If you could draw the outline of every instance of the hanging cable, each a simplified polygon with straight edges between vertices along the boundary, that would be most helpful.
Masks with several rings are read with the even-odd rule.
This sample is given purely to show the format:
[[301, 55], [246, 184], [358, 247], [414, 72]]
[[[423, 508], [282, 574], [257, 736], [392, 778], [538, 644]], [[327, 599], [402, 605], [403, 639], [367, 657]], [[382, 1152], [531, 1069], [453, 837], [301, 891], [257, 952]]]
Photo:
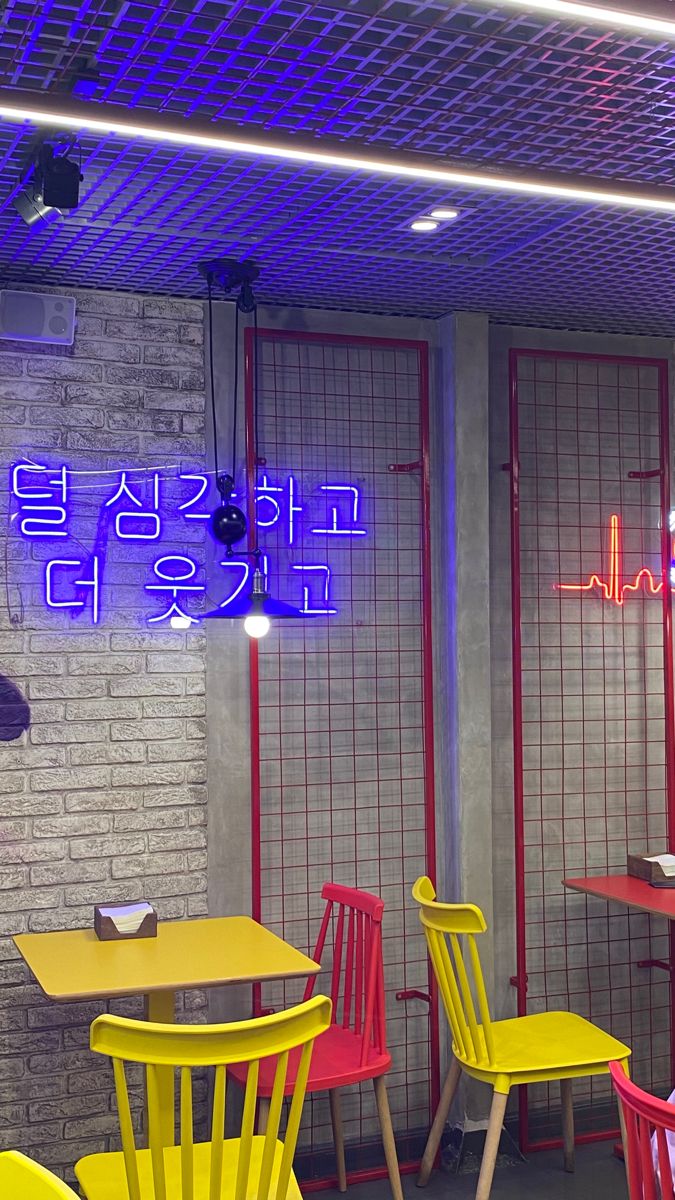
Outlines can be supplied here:
[[213, 434], [213, 451], [216, 482], [219, 474], [218, 457], [218, 441], [215, 396], [214, 352], [213, 347], [213, 307], [212, 286], [213, 276], [211, 272], [206, 275], [207, 283], [208, 309], [209, 368], [209, 384]]
[[254, 453], [253, 457], [256, 468], [259, 460], [259, 367], [258, 361], [259, 351], [258, 326], [258, 315], [257, 304], [254, 305], [253, 312], [254, 338]]
[[238, 406], [239, 381], [238, 377], [239, 343], [239, 307], [237, 302], [235, 304], [234, 343], [233, 366], [233, 399], [232, 403], [233, 415], [232, 440], [232, 457], [231, 474], [233, 479], [235, 478], [236, 468], [236, 450], [237, 440]]
[[241, 508], [231, 502], [234, 486], [236, 467], [238, 410], [238, 376], [239, 310], [235, 305], [234, 336], [232, 408], [232, 456], [231, 473], [226, 470], [220, 472], [218, 456], [218, 434], [215, 395], [214, 342], [213, 321], [213, 282], [217, 275], [210, 264], [205, 264], [202, 273], [207, 280], [210, 390], [213, 429], [215, 480], [220, 502], [211, 514], [209, 522], [209, 529], [216, 540], [227, 547], [227, 555], [232, 556], [232, 547], [245, 536], [247, 528], [246, 518]]

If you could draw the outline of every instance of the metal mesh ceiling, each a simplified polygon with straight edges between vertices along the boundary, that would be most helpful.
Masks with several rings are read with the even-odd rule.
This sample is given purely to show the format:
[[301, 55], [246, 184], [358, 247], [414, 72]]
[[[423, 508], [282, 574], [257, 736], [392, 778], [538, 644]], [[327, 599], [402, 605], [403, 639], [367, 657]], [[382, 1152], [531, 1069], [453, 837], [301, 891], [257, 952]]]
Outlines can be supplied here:
[[[0, 20], [0, 82], [14, 88], [69, 90], [75, 74], [94, 58], [100, 73], [94, 100], [279, 129], [412, 148], [474, 165], [584, 172], [654, 184], [672, 184], [673, 44], [467, 2], [394, 0], [168, 0], [146, 4], [101, 0], [8, 0]], [[78, 212], [28, 230], [10, 205], [30, 143], [31, 130], [0, 125], [0, 265], [3, 280], [202, 295], [196, 262], [216, 254], [253, 256], [262, 266], [261, 301], [437, 316], [457, 307], [487, 309], [496, 320], [674, 335], [673, 217], [441, 188], [237, 157], [229, 159], [112, 138], [82, 140], [85, 181]], [[409, 220], [440, 201], [460, 207], [461, 219], [426, 237], [408, 232]]]

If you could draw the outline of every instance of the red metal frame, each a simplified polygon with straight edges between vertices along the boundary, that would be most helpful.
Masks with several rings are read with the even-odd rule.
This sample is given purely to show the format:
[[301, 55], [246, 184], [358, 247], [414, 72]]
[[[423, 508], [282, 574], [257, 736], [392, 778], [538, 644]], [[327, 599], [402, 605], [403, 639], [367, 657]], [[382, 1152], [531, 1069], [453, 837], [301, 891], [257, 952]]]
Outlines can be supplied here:
[[[675, 850], [675, 697], [673, 669], [672, 589], [670, 583], [671, 539], [668, 524], [670, 505], [669, 424], [669, 368], [666, 360], [643, 357], [589, 354], [551, 350], [511, 349], [509, 355], [510, 461], [511, 481], [511, 586], [512, 620], [514, 800], [516, 913], [516, 975], [511, 979], [517, 990], [517, 1010], [520, 1016], [527, 1012], [528, 967], [526, 929], [524, 772], [523, 767], [523, 712], [521, 610], [521, 542], [520, 538], [521, 500], [518, 406], [518, 362], [522, 358], [600, 362], [631, 366], [657, 367], [659, 379], [660, 437], [660, 470], [647, 475], [658, 474], [660, 483], [662, 586], [664, 665], [667, 829], [670, 849]], [[521, 1087], [519, 1101], [519, 1129], [521, 1149], [528, 1150], [549, 1148], [562, 1144], [555, 1138], [531, 1142], [529, 1136], [527, 1089]], [[671, 988], [671, 1052], [672, 1076], [675, 1081], [675, 988]], [[576, 1140], [584, 1142], [616, 1137], [616, 1129], [582, 1134]], [[675, 963], [675, 927], [670, 923], [671, 963]], [[642, 477], [642, 472], [630, 472], [631, 477]]]
[[[514, 736], [514, 804], [516, 896], [516, 964], [517, 1012], [520, 1017], [527, 1012], [527, 996], [525, 902], [524, 882], [525, 868], [522, 717], [521, 638], [520, 612], [521, 608], [520, 585], [520, 570], [513, 567], [520, 562], [520, 532], [519, 515], [520, 493], [519, 453], [517, 407], [517, 351], [509, 350], [510, 419], [511, 517], [511, 557], [512, 657], [513, 668], [512, 693]], [[519, 1091], [519, 1138], [522, 1149], [527, 1143], [527, 1092], [523, 1086]]]
[[[661, 530], [662, 559], [664, 572], [662, 598], [663, 604], [664, 659], [665, 709], [666, 730], [671, 734], [666, 740], [666, 774], [668, 829], [668, 844], [671, 852], [675, 850], [675, 683], [673, 659], [673, 608], [670, 569], [672, 554], [672, 539], [668, 520], [671, 502], [670, 455], [670, 407], [669, 364], [665, 360], [661, 363], [660, 374], [661, 443], [661, 488], [663, 520]], [[675, 987], [673, 983], [672, 968], [675, 963], [675, 923], [670, 922], [669, 929], [671, 975], [671, 1077], [675, 1083]]]
[[[254, 549], [257, 543], [254, 491], [257, 451], [255, 443], [255, 414], [253, 401], [255, 393], [255, 330], [246, 328], [244, 339], [245, 425], [245, 449], [247, 496], [248, 545]], [[251, 747], [260, 745], [260, 696], [258, 658], [258, 644], [256, 638], [249, 638], [249, 716]], [[251, 846], [259, 848], [261, 839], [260, 801], [260, 757], [251, 753], [250, 760], [251, 784]], [[252, 884], [251, 911], [253, 919], [260, 922], [261, 912], [260, 855], [254, 851], [252, 855]], [[252, 1007], [254, 1015], [262, 1015], [261, 986], [255, 983], [252, 990]], [[236, 379], [235, 388], [240, 385]]]
[[[425, 774], [424, 797], [426, 870], [434, 879], [436, 865], [433, 730], [433, 660], [432, 656], [430, 486], [429, 457], [429, 366], [428, 343], [416, 340], [303, 332], [262, 328], [257, 331], [258, 338], [291, 343], [308, 343], [413, 350], [418, 355], [419, 373], [421, 461], [422, 569], [422, 684], [424, 723], [423, 735]], [[252, 847], [252, 914], [259, 920], [262, 912], [260, 724], [259, 647], [252, 641], [250, 652], [251, 771], [252, 812], [251, 825]], [[255, 329], [247, 328], [244, 335], [244, 382], [246, 417], [246, 466], [250, 530], [254, 529], [253, 489], [256, 475], [254, 402], [255, 384]], [[431, 971], [429, 975], [431, 1060], [430, 1114], [434, 1111], [440, 1094], [439, 1061], [438, 997]], [[366, 1181], [386, 1177], [386, 1166], [350, 1172], [349, 1181]], [[334, 1184], [334, 1179], [303, 1181], [303, 1190], [312, 1191]], [[416, 1169], [416, 1163], [402, 1163], [402, 1173]], [[260, 1009], [260, 991], [259, 987], [254, 997], [254, 1009]]]
[[[429, 876], [435, 886], [437, 858], [435, 806], [434, 739], [434, 699], [433, 676], [431, 514], [430, 440], [429, 429], [429, 355], [427, 343], [419, 343], [420, 371], [422, 467], [422, 553], [423, 575], [422, 597], [423, 609], [423, 652], [424, 708], [425, 714], [424, 729], [426, 776], [426, 853]], [[428, 992], [430, 999], [433, 1063], [431, 1082], [431, 1112], [435, 1112], [440, 1099], [439, 1026], [439, 1005], [438, 990], [430, 961], [428, 967]]]

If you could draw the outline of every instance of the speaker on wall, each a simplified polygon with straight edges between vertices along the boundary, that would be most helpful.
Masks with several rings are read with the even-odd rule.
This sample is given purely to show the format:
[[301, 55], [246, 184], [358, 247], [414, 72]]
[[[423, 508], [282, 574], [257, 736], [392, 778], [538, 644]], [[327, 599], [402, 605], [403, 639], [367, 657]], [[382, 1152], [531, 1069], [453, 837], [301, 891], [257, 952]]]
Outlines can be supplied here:
[[74, 340], [75, 322], [75, 299], [71, 297], [7, 290], [1, 290], [0, 295], [0, 339], [64, 345], [72, 345]]

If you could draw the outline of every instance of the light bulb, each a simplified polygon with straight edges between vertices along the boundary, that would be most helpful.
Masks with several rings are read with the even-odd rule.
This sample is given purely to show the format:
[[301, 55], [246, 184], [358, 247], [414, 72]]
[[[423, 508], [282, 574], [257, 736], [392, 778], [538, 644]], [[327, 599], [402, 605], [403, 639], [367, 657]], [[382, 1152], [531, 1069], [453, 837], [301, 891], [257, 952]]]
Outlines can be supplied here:
[[430, 232], [436, 230], [438, 227], [438, 222], [430, 219], [422, 218], [413, 221], [410, 226], [410, 230], [417, 232]]
[[176, 614], [171, 617], [170, 622], [171, 628], [175, 630], [186, 630], [190, 629], [193, 622], [189, 616]]
[[431, 218], [437, 221], [448, 221], [456, 219], [459, 215], [459, 210], [452, 208], [446, 208], [440, 207], [432, 210], [430, 214]]
[[251, 614], [245, 618], [244, 625], [244, 630], [249, 636], [257, 639], [263, 637], [269, 632], [270, 626], [270, 621], [268, 617], [263, 614]]

